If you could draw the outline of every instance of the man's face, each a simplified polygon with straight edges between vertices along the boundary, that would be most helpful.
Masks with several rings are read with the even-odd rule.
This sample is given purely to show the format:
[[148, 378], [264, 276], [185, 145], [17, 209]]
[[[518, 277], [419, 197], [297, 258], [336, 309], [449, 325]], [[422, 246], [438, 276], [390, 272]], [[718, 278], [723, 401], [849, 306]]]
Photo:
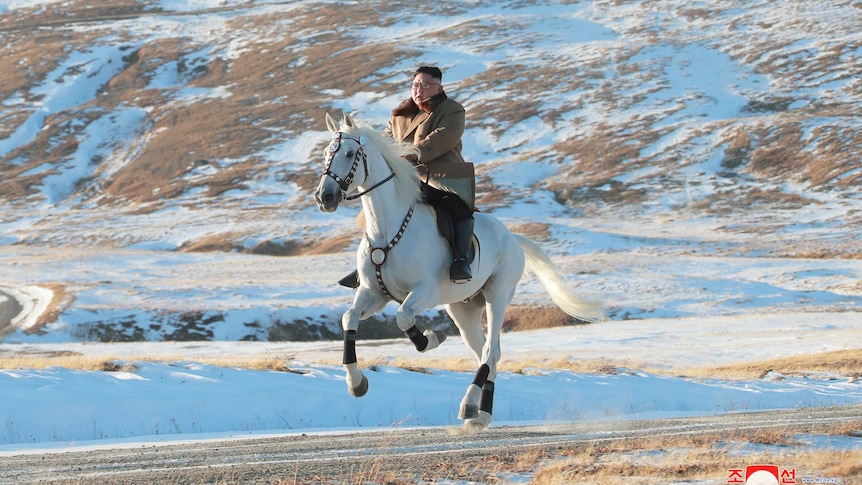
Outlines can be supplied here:
[[411, 92], [413, 101], [418, 105], [420, 105], [428, 99], [440, 93], [442, 90], [441, 80], [437, 79], [426, 73], [419, 73], [415, 75], [411, 84]]

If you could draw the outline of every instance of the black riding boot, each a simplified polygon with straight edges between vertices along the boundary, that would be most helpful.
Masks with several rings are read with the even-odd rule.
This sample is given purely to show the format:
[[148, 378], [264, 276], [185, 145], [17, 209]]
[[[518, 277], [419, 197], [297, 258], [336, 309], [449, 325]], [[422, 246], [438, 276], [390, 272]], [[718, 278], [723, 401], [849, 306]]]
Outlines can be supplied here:
[[470, 281], [472, 277], [471, 270], [468, 262], [467, 257], [473, 234], [474, 221], [471, 217], [454, 223], [453, 252], [453, 261], [450, 267], [450, 278], [453, 283], [460, 284], [465, 283]]
[[355, 270], [339, 280], [338, 283], [339, 284], [346, 287], [355, 289], [359, 287], [360, 283], [359, 281], [358, 270]]

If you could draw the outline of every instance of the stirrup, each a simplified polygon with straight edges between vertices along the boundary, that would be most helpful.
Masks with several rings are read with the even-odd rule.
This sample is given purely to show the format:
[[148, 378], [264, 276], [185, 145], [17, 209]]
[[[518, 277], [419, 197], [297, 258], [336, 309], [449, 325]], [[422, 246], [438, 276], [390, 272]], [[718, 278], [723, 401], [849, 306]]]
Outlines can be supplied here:
[[359, 270], [355, 270], [339, 280], [338, 283], [339, 285], [354, 289], [358, 288], [360, 285], [358, 271]]
[[469, 264], [464, 257], [453, 260], [453, 261], [450, 267], [450, 280], [456, 284], [461, 284], [469, 282], [472, 278]]

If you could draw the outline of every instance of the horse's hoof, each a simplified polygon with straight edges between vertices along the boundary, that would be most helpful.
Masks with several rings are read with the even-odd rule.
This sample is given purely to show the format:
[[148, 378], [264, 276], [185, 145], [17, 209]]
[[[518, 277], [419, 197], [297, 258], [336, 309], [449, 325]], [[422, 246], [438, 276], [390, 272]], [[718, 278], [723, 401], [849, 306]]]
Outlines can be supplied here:
[[357, 397], [361, 397], [365, 395], [368, 391], [369, 385], [368, 381], [365, 375], [362, 375], [361, 381], [359, 385], [354, 387], [348, 386], [349, 391], [352, 396]]
[[477, 431], [487, 429], [490, 424], [492, 419], [492, 415], [485, 411], [479, 411], [477, 416], [469, 419], [465, 420], [464, 427]]
[[427, 340], [427, 344], [425, 348], [420, 352], [425, 352], [431, 350], [440, 346], [447, 338], [446, 334], [438, 330], [434, 330], [428, 329], [423, 333]]
[[467, 420], [475, 418], [479, 416], [479, 406], [474, 404], [462, 404], [459, 413], [458, 418], [463, 420]]

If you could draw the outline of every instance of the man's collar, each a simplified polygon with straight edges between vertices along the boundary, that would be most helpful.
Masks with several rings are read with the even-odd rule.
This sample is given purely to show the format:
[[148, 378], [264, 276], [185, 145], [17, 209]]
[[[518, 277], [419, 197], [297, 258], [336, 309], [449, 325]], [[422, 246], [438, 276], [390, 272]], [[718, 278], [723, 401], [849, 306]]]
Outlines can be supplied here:
[[442, 91], [436, 95], [432, 97], [426, 102], [422, 103], [419, 108], [427, 113], [433, 112], [447, 97], [446, 93]]
[[407, 98], [392, 110], [392, 116], [404, 116], [413, 117], [421, 111], [431, 112], [439, 106], [447, 97], [444, 91], [436, 95], [429, 100], [428, 106], [431, 110], [422, 110], [411, 98]]

